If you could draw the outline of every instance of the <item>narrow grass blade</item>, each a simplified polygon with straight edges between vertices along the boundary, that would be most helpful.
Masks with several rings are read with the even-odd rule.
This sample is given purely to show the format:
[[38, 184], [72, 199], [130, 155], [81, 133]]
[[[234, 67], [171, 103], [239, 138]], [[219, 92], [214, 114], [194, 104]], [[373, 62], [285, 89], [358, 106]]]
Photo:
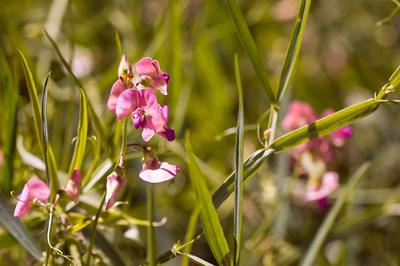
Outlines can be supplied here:
[[19, 49], [18, 51], [23, 68], [24, 73], [27, 86], [30, 100], [31, 102], [33, 113], [33, 117], [35, 129], [36, 136], [40, 147], [42, 147], [41, 142], [42, 141], [41, 136], [41, 114], [40, 107], [36, 85], [33, 76], [26, 59], [22, 52]]
[[87, 141], [88, 123], [87, 104], [85, 92], [80, 88], [80, 105], [79, 120], [77, 133], [77, 137], [73, 154], [69, 169], [69, 174], [71, 175], [74, 169], [80, 169], [83, 162], [86, 145]]
[[281, 74], [280, 79], [277, 96], [278, 101], [280, 102], [285, 92], [288, 88], [292, 80], [301, 45], [305, 28], [307, 21], [310, 8], [311, 4], [311, 0], [302, 0], [299, 9], [290, 41], [289, 47], [286, 56], [283, 68]]
[[46, 78], [44, 85], [43, 93], [42, 98], [42, 107], [41, 111], [42, 117], [41, 122], [42, 120], [42, 139], [44, 155], [44, 159], [46, 167], [46, 174], [50, 188], [51, 193], [50, 194], [50, 200], [53, 201], [60, 187], [59, 183], [58, 178], [57, 168], [54, 155], [48, 139], [48, 130], [46, 113], [47, 107], [48, 83], [50, 76], [50, 72]]
[[268, 80], [267, 74], [262, 62], [261, 58], [259, 54], [254, 40], [251, 34], [241, 11], [239, 5], [236, 0], [225, 0], [226, 5], [230, 14], [240, 40], [257, 74], [268, 97], [271, 102], [275, 102], [275, 96], [272, 88]]
[[243, 165], [244, 157], [243, 153], [244, 145], [244, 111], [243, 94], [241, 82], [239, 60], [237, 55], [235, 55], [234, 66], [235, 64], [235, 71], [236, 83], [239, 99], [239, 103], [238, 116], [236, 137], [235, 154], [235, 187], [234, 191], [235, 196], [234, 205], [234, 233], [233, 231], [234, 239], [234, 249], [233, 256], [232, 260], [234, 265], [239, 264], [241, 244], [242, 221], [243, 209], [243, 188], [244, 174]]
[[314, 264], [314, 261], [329, 231], [332, 227], [341, 209], [345, 202], [347, 197], [349, 197], [353, 189], [360, 179], [365, 173], [368, 169], [370, 165], [368, 163], [364, 163], [355, 173], [348, 182], [344, 191], [342, 192], [329, 212], [323, 223], [320, 227], [311, 244], [306, 253], [304, 258], [300, 264], [302, 266], [310, 266]]
[[11, 186], [14, 170], [14, 161], [16, 146], [17, 118], [17, 109], [18, 87], [14, 83], [12, 74], [6, 59], [2, 51], [0, 49], [0, 87], [2, 88], [0, 94], [1, 107], [3, 111], [3, 119], [0, 119], [0, 138], [4, 144], [3, 149], [4, 159], [1, 169], [0, 189], [6, 194], [11, 190]]
[[[44, 31], [46, 36], [49, 40], [59, 58], [61, 62], [73, 79], [76, 84], [79, 88], [84, 90], [84, 88], [82, 82], [77, 78], [73, 72], [71, 67], [63, 56], [60, 50], [55, 42], [46, 31]], [[95, 112], [91, 103], [89, 99], [87, 100], [88, 110], [93, 121], [94, 126], [99, 138], [104, 139], [105, 139], [103, 126], [102, 125], [100, 121], [101, 121], [97, 114]]]
[[38, 241], [30, 234], [26, 228], [21, 222], [21, 221], [11, 215], [10, 208], [5, 199], [0, 195], [0, 222], [5, 229], [20, 243], [22, 247], [32, 255], [35, 259], [40, 260], [42, 259], [42, 252], [38, 245]]
[[213, 205], [211, 196], [207, 187], [204, 174], [201, 171], [197, 163], [190, 144], [189, 135], [186, 135], [186, 147], [189, 158], [189, 168], [191, 183], [196, 195], [197, 201], [200, 207], [200, 216], [208, 244], [209, 243], [211, 250], [219, 263], [223, 265], [229, 265], [229, 248], [215, 208]]
[[[189, 243], [193, 238], [195, 234], [195, 231], [199, 215], [200, 215], [200, 207], [196, 206], [193, 210], [191, 214], [186, 232], [184, 240], [184, 243]], [[189, 264], [189, 257], [185, 256], [182, 259], [181, 266], [188, 266]], [[182, 253], [186, 253], [188, 254], [191, 252], [192, 244], [191, 242], [190, 244], [187, 244], [184, 248], [184, 252]]]
[[283, 150], [288, 148], [305, 142], [309, 140], [327, 135], [342, 127], [354, 122], [355, 121], [372, 113], [379, 107], [380, 101], [374, 98], [372, 98], [365, 101], [343, 109], [323, 118], [320, 119], [313, 123], [300, 128], [286, 134], [280, 137], [273, 142], [270, 147], [276, 150]]
[[389, 83], [395, 88], [400, 84], [400, 66], [399, 66], [392, 75], [389, 79]]

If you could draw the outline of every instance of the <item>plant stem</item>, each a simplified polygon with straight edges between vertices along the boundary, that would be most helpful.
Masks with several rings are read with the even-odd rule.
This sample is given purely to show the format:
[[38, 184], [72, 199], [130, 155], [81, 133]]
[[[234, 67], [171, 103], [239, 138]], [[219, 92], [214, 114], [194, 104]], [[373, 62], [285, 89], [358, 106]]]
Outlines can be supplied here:
[[278, 118], [278, 114], [279, 106], [275, 104], [271, 104], [270, 107], [270, 114], [268, 124], [268, 129], [270, 130], [270, 134], [267, 142], [269, 146], [274, 140], [275, 138], [276, 129]]
[[147, 259], [149, 263], [148, 265], [150, 266], [154, 266], [156, 265], [155, 261], [156, 251], [155, 236], [155, 232], [153, 224], [154, 218], [154, 196], [153, 185], [151, 184], [147, 184], [147, 199], [146, 203], [147, 207], [147, 219], [150, 223], [150, 225], [147, 229]]
[[100, 204], [96, 214], [95, 218], [93, 222], [91, 231], [90, 236], [87, 261], [86, 262], [85, 266], [90, 266], [92, 254], [92, 252], [95, 240], [96, 234], [96, 230], [99, 218], [103, 209], [103, 206], [105, 202], [105, 196], [106, 194], [104, 193]]

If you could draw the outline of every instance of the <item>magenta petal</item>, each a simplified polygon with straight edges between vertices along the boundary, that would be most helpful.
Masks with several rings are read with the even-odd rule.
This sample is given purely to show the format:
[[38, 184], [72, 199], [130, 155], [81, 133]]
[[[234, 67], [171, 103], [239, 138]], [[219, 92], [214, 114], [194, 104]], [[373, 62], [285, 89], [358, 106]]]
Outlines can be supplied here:
[[14, 217], [21, 217], [31, 210], [31, 201], [29, 193], [29, 188], [27, 184], [25, 184], [21, 193], [18, 197], [18, 201], [15, 208], [14, 213]]
[[147, 142], [155, 135], [155, 131], [153, 129], [149, 128], [147, 128], [145, 127], [142, 132], [142, 136], [143, 140]]
[[125, 86], [122, 81], [118, 79], [113, 85], [111, 91], [110, 95], [107, 102], [107, 109], [113, 113], [115, 113], [116, 108], [117, 104], [118, 98], [125, 88]]
[[27, 181], [27, 186], [29, 187], [29, 191], [30, 199], [37, 199], [44, 203], [46, 203], [48, 199], [50, 196], [50, 192], [49, 188], [47, 184], [41, 180], [35, 177], [32, 178]]
[[79, 169], [75, 169], [71, 177], [68, 181], [65, 188], [65, 191], [70, 198], [75, 202], [79, 201], [78, 200], [81, 188], [81, 174]]
[[147, 76], [152, 77], [152, 78], [157, 76], [159, 69], [157, 69], [157, 65], [154, 65], [153, 63], [153, 59], [149, 57], [145, 57], [137, 62], [135, 65], [135, 69], [136, 73], [140, 76], [144, 75]]
[[163, 115], [166, 122], [168, 122], [169, 118], [169, 107], [166, 105], [160, 105], [160, 107], [162, 114]]
[[113, 206], [116, 200], [117, 195], [121, 189], [122, 189], [125, 184], [125, 179], [123, 176], [119, 176], [114, 172], [107, 177], [106, 189], [105, 206], [105, 210], [107, 210]]
[[120, 94], [116, 107], [116, 117], [120, 119], [132, 113], [137, 107], [137, 103], [139, 95], [139, 93], [137, 89], [128, 89], [126, 90]]
[[177, 172], [181, 171], [180, 170], [179, 166], [178, 166], [164, 162], [160, 164], [160, 168], [154, 169], [150, 169], [142, 170], [139, 175], [140, 178], [145, 181], [151, 183], [158, 183], [166, 181], [171, 179], [176, 176]]
[[307, 190], [306, 195], [306, 197], [305, 197], [307, 201], [313, 201], [322, 199], [326, 197], [332, 192], [339, 186], [339, 177], [337, 173], [333, 171], [331, 171], [325, 173], [322, 179], [322, 182], [319, 188]]

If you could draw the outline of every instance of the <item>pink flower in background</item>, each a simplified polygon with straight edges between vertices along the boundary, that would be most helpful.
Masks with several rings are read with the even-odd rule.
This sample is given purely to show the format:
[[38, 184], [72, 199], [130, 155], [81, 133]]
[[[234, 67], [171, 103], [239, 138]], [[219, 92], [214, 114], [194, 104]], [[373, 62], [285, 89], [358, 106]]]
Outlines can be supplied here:
[[18, 197], [18, 201], [14, 213], [14, 217], [21, 217], [31, 210], [34, 201], [39, 201], [43, 204], [47, 203], [48, 199], [50, 196], [50, 191], [47, 184], [35, 177], [31, 177], [28, 181], [24, 186], [22, 192]]
[[80, 194], [81, 188], [81, 174], [79, 169], [75, 169], [71, 177], [68, 181], [64, 190], [71, 199], [72, 200], [75, 202], [77, 202]]
[[165, 72], [161, 71], [158, 61], [153, 59], [150, 57], [146, 57], [138, 61], [135, 65], [135, 70], [141, 81], [144, 81], [144, 85], [152, 87], [159, 90], [162, 94], [167, 95], [167, 85], [169, 81], [169, 75]]
[[155, 157], [149, 156], [150, 157], [146, 158], [143, 164], [142, 169], [139, 175], [140, 178], [145, 181], [151, 183], [158, 183], [166, 181], [171, 179], [175, 177], [178, 172], [182, 170], [179, 166], [167, 163], [168, 162], [162, 162], [158, 161]]
[[333, 171], [328, 171], [330, 172], [327, 172], [323, 175], [322, 180], [319, 186], [315, 187], [307, 188], [306, 194], [305, 195], [305, 199], [308, 201], [313, 201], [320, 200], [325, 198], [331, 193], [335, 190], [336, 190], [339, 185], [339, 177], [337, 173]]
[[116, 108], [116, 116], [120, 119], [130, 114], [135, 128], [143, 128], [142, 135], [143, 140], [148, 141], [156, 134], [158, 134], [164, 137], [169, 141], [171, 141], [175, 139], [174, 129], [168, 127], [167, 124], [169, 115], [167, 106], [161, 106], [158, 102], [154, 91], [149, 88], [144, 88], [139, 90], [135, 89], [129, 89], [124, 91], [119, 97]]
[[126, 182], [124, 177], [123, 176], [119, 176], [116, 172], [112, 172], [107, 178], [106, 189], [105, 206], [105, 210], [107, 210], [111, 208], [114, 204], [115, 203], [117, 194], [118, 194], [125, 184]]
[[113, 113], [115, 113], [117, 101], [122, 92], [127, 89], [133, 87], [132, 79], [133, 77], [132, 68], [131, 66], [124, 55], [123, 55], [120, 62], [118, 70], [118, 78], [113, 85], [111, 89], [110, 95], [107, 102], [107, 108]]
[[289, 106], [287, 113], [283, 120], [282, 125], [283, 128], [288, 131], [294, 130], [301, 127], [311, 123], [317, 120], [317, 116], [314, 110], [309, 104], [298, 101], [293, 101]]

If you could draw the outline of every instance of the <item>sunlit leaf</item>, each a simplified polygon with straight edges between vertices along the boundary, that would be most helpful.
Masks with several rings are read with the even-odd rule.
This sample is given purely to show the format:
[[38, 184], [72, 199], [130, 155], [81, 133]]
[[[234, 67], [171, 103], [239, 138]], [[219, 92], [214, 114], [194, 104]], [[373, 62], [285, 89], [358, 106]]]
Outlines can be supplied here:
[[71, 175], [74, 169], [81, 169], [84, 157], [86, 147], [88, 127], [88, 122], [87, 105], [85, 92], [81, 88], [80, 93], [80, 103], [79, 120], [77, 134], [77, 138], [75, 142], [75, 146], [73, 156], [70, 164], [69, 173]]
[[235, 184], [234, 221], [234, 229], [233, 233], [234, 237], [234, 248], [233, 257], [234, 265], [239, 264], [241, 245], [242, 219], [243, 211], [243, 186], [244, 176], [243, 165], [244, 157], [243, 153], [244, 147], [244, 117], [243, 108], [244, 110], [243, 95], [240, 74], [239, 60], [237, 55], [235, 55], [235, 71], [236, 83], [239, 99], [239, 103], [238, 116], [236, 137], [235, 152]]
[[278, 101], [280, 102], [285, 92], [288, 88], [293, 77], [294, 72], [300, 49], [303, 37], [303, 35], [307, 21], [310, 8], [311, 4], [311, 0], [302, 0], [299, 9], [295, 24], [290, 41], [289, 47], [286, 56], [284, 65], [281, 73], [277, 97]]
[[373, 98], [370, 99], [338, 111], [328, 116], [322, 118], [311, 124], [302, 127], [286, 134], [280, 137], [273, 142], [269, 147], [278, 150], [283, 150], [288, 148], [305, 142], [318, 137], [322, 137], [329, 134], [342, 127], [350, 124], [361, 118], [370, 114], [378, 108], [380, 103], [377, 99]]
[[49, 143], [48, 135], [47, 114], [47, 105], [48, 87], [48, 83], [50, 76], [50, 72], [46, 78], [44, 85], [42, 100], [42, 107], [41, 111], [42, 117], [41, 121], [42, 123], [42, 139], [44, 155], [44, 160], [46, 167], [46, 174], [50, 188], [51, 193], [50, 196], [51, 201], [53, 201], [60, 187], [58, 177], [57, 168], [54, 155], [51, 147]]
[[192, 152], [189, 136], [186, 136], [186, 147], [189, 158], [189, 168], [191, 183], [196, 195], [197, 201], [200, 207], [200, 216], [207, 240], [214, 255], [220, 264], [229, 265], [229, 248], [224, 234], [215, 208], [212, 203], [212, 199], [206, 184], [206, 178], [200, 169]]
[[272, 88], [269, 83], [266, 71], [259, 54], [254, 40], [250, 32], [247, 24], [244, 18], [237, 0], [225, 0], [226, 5], [230, 14], [240, 40], [254, 68], [270, 101], [273, 102], [275, 101], [275, 96]]

